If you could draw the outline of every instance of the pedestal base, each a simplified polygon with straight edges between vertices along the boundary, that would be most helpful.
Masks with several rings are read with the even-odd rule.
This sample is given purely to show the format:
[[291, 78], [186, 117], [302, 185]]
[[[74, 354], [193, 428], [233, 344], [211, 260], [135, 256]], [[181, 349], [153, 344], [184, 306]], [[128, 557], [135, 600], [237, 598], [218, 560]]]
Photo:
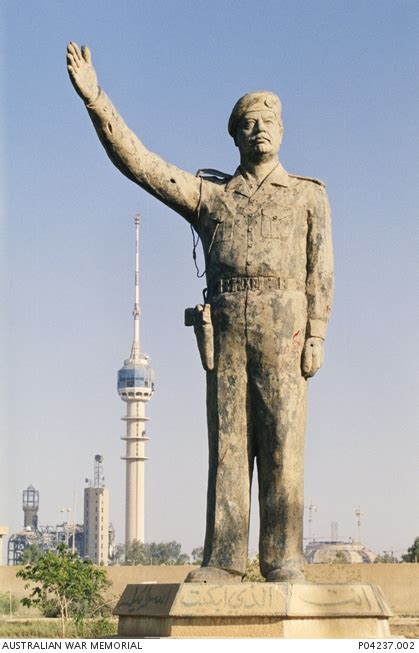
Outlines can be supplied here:
[[388, 638], [390, 634], [388, 617], [392, 615], [378, 586], [363, 584], [313, 584], [300, 583], [250, 583], [217, 585], [204, 583], [178, 584], [149, 584], [127, 585], [114, 611], [119, 616], [118, 633], [119, 637], [160, 637], [197, 638], [201, 637], [314, 638]]

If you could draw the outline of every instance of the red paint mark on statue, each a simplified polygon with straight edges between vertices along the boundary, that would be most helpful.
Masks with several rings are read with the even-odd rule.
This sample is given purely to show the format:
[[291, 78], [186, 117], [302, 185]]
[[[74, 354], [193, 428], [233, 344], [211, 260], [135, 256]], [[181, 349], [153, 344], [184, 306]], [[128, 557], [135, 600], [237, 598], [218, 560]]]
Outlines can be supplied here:
[[302, 348], [302, 344], [298, 339], [298, 337], [301, 332], [301, 330], [300, 329], [292, 335], [294, 353], [299, 353], [301, 346]]

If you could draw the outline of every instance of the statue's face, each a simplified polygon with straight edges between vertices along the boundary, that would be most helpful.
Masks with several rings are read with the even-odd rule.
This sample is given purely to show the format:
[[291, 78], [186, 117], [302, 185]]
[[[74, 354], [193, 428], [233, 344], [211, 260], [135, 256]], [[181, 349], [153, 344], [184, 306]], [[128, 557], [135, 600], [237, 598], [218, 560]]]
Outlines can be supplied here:
[[240, 152], [242, 159], [254, 162], [268, 160], [277, 154], [282, 140], [283, 129], [275, 114], [268, 110], [250, 111], [243, 116], [238, 124], [235, 137], [235, 142]]

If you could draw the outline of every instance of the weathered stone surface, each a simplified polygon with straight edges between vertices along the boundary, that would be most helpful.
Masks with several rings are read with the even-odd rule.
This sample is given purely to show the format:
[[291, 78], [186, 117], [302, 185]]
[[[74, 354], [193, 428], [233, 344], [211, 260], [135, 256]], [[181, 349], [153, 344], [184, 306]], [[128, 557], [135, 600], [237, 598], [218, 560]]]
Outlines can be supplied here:
[[211, 581], [214, 566], [236, 576], [244, 574], [247, 559], [251, 480], [256, 460], [259, 484], [260, 532], [260, 561], [262, 574], [273, 581], [294, 580], [302, 575], [303, 463], [307, 379], [316, 373], [323, 361], [323, 341], [331, 307], [333, 281], [330, 217], [324, 184], [316, 180], [288, 174], [279, 162], [278, 155], [283, 133], [280, 98], [269, 92], [247, 94], [236, 103], [229, 121], [229, 130], [240, 153], [240, 164], [233, 176], [213, 171], [196, 176], [180, 170], [149, 151], [126, 125], [104, 92], [99, 88], [88, 50], [70, 43], [67, 56], [69, 75], [78, 94], [82, 97], [107, 155], [123, 174], [184, 217], [201, 237], [205, 257], [208, 305], [195, 313], [194, 323], [203, 365], [207, 372], [207, 407], [209, 446], [209, 468], [206, 533], [203, 566], [199, 579]]
[[385, 602], [380, 591], [376, 586], [359, 584], [345, 585], [332, 584], [316, 585], [305, 583], [249, 583], [238, 585], [195, 584], [143, 585], [128, 585], [113, 613], [119, 615], [119, 634], [135, 636], [222, 637], [389, 637], [388, 618], [391, 612]]
[[234, 573], [217, 567], [209, 566], [204, 566], [193, 570], [185, 577], [185, 582], [190, 583], [213, 583], [217, 584], [230, 583], [241, 583], [242, 579], [242, 575], [238, 573]]

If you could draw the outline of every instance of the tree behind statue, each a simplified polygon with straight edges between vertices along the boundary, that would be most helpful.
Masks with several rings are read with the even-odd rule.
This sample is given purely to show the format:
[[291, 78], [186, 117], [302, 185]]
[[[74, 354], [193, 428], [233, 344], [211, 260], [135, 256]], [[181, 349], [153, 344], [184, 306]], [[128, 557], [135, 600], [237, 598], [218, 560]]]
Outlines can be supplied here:
[[51, 611], [55, 606], [61, 619], [61, 632], [63, 639], [66, 635], [66, 628], [68, 620], [72, 617], [75, 623], [78, 635], [82, 637], [85, 633], [85, 619], [100, 616], [110, 611], [102, 594], [111, 584], [107, 577], [105, 569], [97, 567], [89, 560], [82, 560], [64, 545], [60, 545], [56, 553], [49, 551], [40, 556], [38, 560], [32, 562], [17, 572], [17, 577], [29, 581], [24, 588], [30, 590], [29, 595], [21, 600], [22, 604], [27, 607], [38, 607], [44, 614]]

